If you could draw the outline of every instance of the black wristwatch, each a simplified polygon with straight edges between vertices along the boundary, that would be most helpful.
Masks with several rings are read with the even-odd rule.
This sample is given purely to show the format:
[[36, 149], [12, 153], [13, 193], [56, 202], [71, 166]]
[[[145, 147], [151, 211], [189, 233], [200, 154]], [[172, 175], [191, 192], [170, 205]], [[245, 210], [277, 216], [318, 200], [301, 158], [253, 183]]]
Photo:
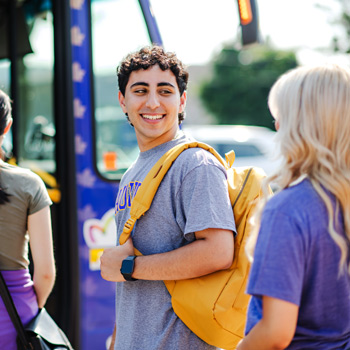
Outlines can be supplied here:
[[126, 281], [135, 281], [138, 280], [134, 278], [133, 279], [132, 274], [134, 270], [136, 256], [128, 256], [127, 258], [123, 260], [122, 265], [120, 271]]

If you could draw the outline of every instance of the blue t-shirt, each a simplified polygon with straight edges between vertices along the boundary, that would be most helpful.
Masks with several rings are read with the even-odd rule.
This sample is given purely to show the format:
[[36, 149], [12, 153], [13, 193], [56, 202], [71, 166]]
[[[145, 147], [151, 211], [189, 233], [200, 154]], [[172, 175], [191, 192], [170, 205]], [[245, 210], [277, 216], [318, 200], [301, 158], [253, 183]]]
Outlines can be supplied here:
[[[246, 330], [246, 335], [262, 317], [262, 296], [267, 296], [290, 302], [299, 306], [299, 312], [296, 331], [293, 340], [287, 349], [315, 349], [319, 350], [328, 349], [350, 349], [350, 275], [346, 272], [339, 274], [340, 250], [331, 237], [328, 231], [328, 214], [324, 203], [313, 187], [310, 180], [306, 179], [301, 182], [282, 191], [271, 199], [267, 204], [263, 212], [260, 231], [257, 242], [247, 290], [252, 296], [249, 306]], [[341, 234], [345, 234], [342, 215], [340, 211], [337, 220], [337, 227]], [[333, 203], [335, 198], [331, 196]]]

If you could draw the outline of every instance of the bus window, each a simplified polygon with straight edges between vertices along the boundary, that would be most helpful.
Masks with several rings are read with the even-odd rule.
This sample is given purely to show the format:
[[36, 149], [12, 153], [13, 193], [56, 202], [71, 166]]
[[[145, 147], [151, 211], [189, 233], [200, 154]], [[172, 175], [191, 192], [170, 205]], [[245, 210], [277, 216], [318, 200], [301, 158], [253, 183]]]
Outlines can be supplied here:
[[29, 168], [35, 171], [36, 168], [50, 173], [54, 173], [56, 168], [54, 159], [55, 143], [55, 133], [53, 109], [53, 20], [51, 11], [44, 11], [39, 14], [25, 12], [29, 31], [29, 37], [33, 53], [26, 55], [20, 63], [18, 117], [21, 121], [21, 128], [18, 134], [18, 163], [22, 166]]
[[[55, 132], [53, 110], [53, 25], [52, 13], [47, 8], [42, 8], [37, 13], [27, 6], [17, 7], [17, 30], [21, 31], [19, 47], [17, 48], [18, 58], [16, 62], [16, 86], [15, 97], [11, 96], [11, 87], [14, 83], [10, 77], [11, 64], [8, 58], [9, 53], [4, 53], [0, 62], [0, 75], [2, 84], [1, 88], [13, 98], [13, 110], [14, 124], [4, 143], [6, 157], [16, 163], [23, 167], [28, 168], [40, 174], [48, 173], [54, 174], [56, 169], [55, 156]], [[16, 140], [16, 149], [13, 149], [12, 140], [12, 131]], [[51, 180], [49, 186], [55, 186]], [[44, 178], [51, 178], [51, 174]]]
[[138, 149], [134, 130], [128, 123], [124, 114], [119, 106], [118, 99], [118, 89], [116, 73], [116, 67], [124, 56], [129, 52], [134, 51], [145, 45], [149, 45], [150, 41], [139, 3], [135, 0], [103, 0], [91, 2], [93, 75], [94, 81], [95, 133], [95, 160], [98, 171], [103, 177], [114, 180], [119, 180], [125, 171], [138, 155]]
[[[54, 140], [55, 132], [53, 121], [53, 25], [52, 14], [46, 9], [41, 9], [40, 13], [35, 13], [25, 6], [19, 8], [21, 16], [17, 16], [18, 29], [22, 27], [29, 39], [31, 50], [25, 55], [21, 54], [21, 48], [18, 49], [19, 57], [17, 61], [18, 88], [15, 102], [17, 107], [14, 117], [14, 122], [17, 126], [17, 145], [16, 160], [19, 165], [33, 170], [38, 169], [51, 173], [55, 172], [54, 152], [55, 144]], [[0, 60], [0, 75], [9, 74], [10, 68], [9, 59]], [[10, 80], [8, 75], [6, 79], [1, 79], [5, 91], [10, 94]], [[8, 155], [11, 155], [11, 137], [9, 137], [5, 146]]]

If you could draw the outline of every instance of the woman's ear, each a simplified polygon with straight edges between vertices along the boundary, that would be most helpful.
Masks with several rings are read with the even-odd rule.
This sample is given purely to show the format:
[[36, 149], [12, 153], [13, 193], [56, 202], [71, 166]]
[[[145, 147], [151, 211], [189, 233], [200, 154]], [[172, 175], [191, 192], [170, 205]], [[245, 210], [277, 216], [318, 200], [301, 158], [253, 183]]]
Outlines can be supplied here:
[[277, 120], [275, 120], [275, 128], [277, 132], [279, 129], [279, 121]]
[[12, 125], [13, 120], [12, 119], [11, 117], [10, 119], [6, 127], [5, 127], [3, 135], [5, 135], [10, 129]]

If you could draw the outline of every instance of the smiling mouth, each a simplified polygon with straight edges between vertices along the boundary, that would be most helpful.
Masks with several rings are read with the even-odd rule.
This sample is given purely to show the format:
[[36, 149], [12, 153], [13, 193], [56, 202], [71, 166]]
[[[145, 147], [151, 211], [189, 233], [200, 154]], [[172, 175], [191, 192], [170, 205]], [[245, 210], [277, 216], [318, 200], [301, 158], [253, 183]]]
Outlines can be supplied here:
[[150, 115], [142, 114], [142, 116], [141, 114], [142, 118], [149, 120], [159, 120], [165, 117], [166, 116], [162, 114], [156, 115]]

